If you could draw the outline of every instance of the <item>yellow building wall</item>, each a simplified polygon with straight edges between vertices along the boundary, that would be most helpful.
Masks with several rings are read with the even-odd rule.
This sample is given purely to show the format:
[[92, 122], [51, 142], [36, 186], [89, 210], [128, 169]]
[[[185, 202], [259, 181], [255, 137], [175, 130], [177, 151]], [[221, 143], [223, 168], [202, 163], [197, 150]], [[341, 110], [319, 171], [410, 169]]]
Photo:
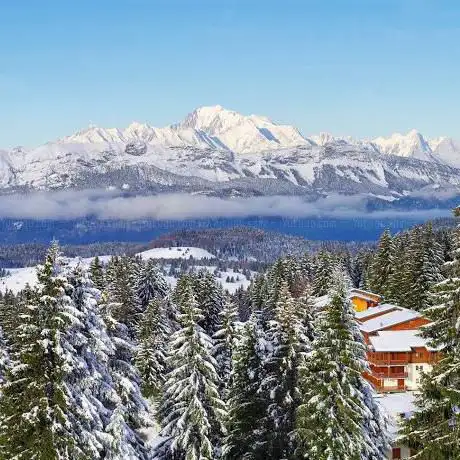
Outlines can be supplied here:
[[356, 311], [359, 312], [367, 310], [368, 306], [367, 301], [363, 299], [357, 297], [353, 297], [352, 300], [352, 302]]

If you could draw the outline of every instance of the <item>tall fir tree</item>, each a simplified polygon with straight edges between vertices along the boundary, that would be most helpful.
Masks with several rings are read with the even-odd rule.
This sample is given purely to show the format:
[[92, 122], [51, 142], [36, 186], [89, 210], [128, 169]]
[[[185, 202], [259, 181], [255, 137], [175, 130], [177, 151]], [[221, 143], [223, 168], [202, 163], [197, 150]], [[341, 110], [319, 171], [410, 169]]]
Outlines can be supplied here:
[[220, 314], [220, 324], [219, 328], [215, 333], [213, 337], [214, 342], [213, 353], [217, 365], [216, 369], [220, 378], [220, 382], [221, 396], [223, 400], [227, 400], [227, 389], [229, 385], [233, 364], [233, 354], [240, 337], [240, 324], [238, 318], [238, 313], [237, 308], [228, 297], [224, 299], [224, 307]]
[[202, 316], [200, 319], [199, 323], [207, 334], [212, 337], [214, 333], [218, 330], [220, 321], [220, 312], [222, 311], [224, 304], [224, 293], [222, 287], [208, 270], [202, 270], [195, 274], [191, 277], [193, 285], [193, 290], [198, 304], [202, 312]]
[[300, 458], [312, 458], [319, 460], [359, 460], [363, 458], [383, 459], [382, 446], [386, 445], [385, 433], [374, 429], [374, 423], [379, 423], [378, 407], [372, 406], [377, 411], [373, 416], [369, 407], [368, 394], [362, 391], [370, 388], [361, 375], [367, 368], [365, 344], [354, 315], [353, 307], [348, 297], [348, 286], [344, 274], [336, 270], [333, 275], [334, 288], [331, 292], [331, 302], [318, 317], [317, 336], [313, 344], [313, 349], [304, 362], [300, 372], [300, 385], [302, 401], [298, 408], [295, 433], [297, 442], [296, 456]]
[[408, 306], [418, 311], [425, 310], [430, 304], [430, 289], [438, 282], [442, 280], [441, 271], [443, 260], [442, 248], [435, 238], [431, 223], [429, 223], [421, 229], [421, 239], [419, 242], [419, 250], [414, 250], [414, 262], [412, 266], [414, 270], [412, 274], [411, 284], [407, 293]]
[[112, 318], [128, 327], [129, 334], [132, 340], [135, 336], [136, 326], [142, 312], [142, 307], [137, 296], [136, 288], [140, 265], [138, 260], [131, 257], [124, 256], [113, 259], [107, 270], [107, 290], [110, 294], [112, 305], [110, 314]]
[[91, 261], [89, 269], [91, 280], [96, 288], [103, 292], [105, 286], [105, 279], [104, 268], [98, 256], [97, 256]]
[[280, 287], [280, 291], [276, 305], [274, 318], [269, 322], [266, 337], [270, 351], [263, 363], [264, 371], [259, 393], [268, 401], [267, 413], [264, 419], [265, 432], [267, 435], [263, 441], [264, 450], [266, 458], [287, 459], [293, 457], [295, 449], [295, 440], [292, 434], [295, 426], [295, 412], [300, 400], [298, 371], [305, 358], [305, 354], [309, 349], [309, 341], [307, 337], [305, 323], [298, 304], [291, 295], [287, 282], [283, 282]]
[[141, 388], [141, 380], [134, 363], [135, 346], [133, 342], [132, 335], [126, 325], [117, 320], [112, 312], [120, 312], [120, 305], [112, 302], [110, 298], [102, 306], [104, 320], [107, 326], [107, 332], [114, 346], [113, 352], [110, 356], [108, 364], [115, 391], [114, 399], [111, 408], [110, 416], [105, 430], [111, 438], [111, 442], [106, 452], [105, 458], [112, 460], [128, 460], [147, 459], [149, 455], [149, 451], [140, 433], [141, 429], [146, 428], [152, 425], [152, 421], [147, 402], [142, 395]]
[[159, 413], [162, 426], [161, 435], [165, 441], [157, 447], [156, 458], [163, 458], [166, 451], [187, 460], [213, 460], [219, 456], [221, 438], [223, 434], [223, 421], [226, 415], [226, 406], [219, 396], [219, 377], [216, 370], [217, 363], [212, 356], [213, 342], [200, 324], [203, 319], [203, 313], [196, 301], [191, 281], [189, 277], [187, 282], [181, 282], [182, 290], [178, 303], [180, 329], [172, 335], [169, 343], [167, 364], [169, 371], [166, 376]]
[[169, 326], [165, 309], [166, 302], [157, 298], [152, 298], [140, 319], [137, 333], [138, 341], [138, 345], [136, 355], [136, 364], [142, 380], [142, 389], [145, 397], [157, 399], [164, 383], [164, 378], [166, 371], [166, 349], [168, 338], [172, 331]]
[[4, 338], [2, 330], [0, 326], [0, 386], [5, 383], [6, 374], [7, 368], [8, 370], [11, 364], [9, 355], [9, 351], [6, 342]]
[[[5, 458], [51, 460], [82, 459], [93, 456], [94, 440], [88, 431], [78, 406], [78, 395], [69, 384], [70, 374], [79, 365], [74, 348], [68, 341], [67, 330], [78, 322], [71, 299], [67, 293], [71, 287], [64, 275], [57, 243], [53, 243], [47, 254], [44, 265], [37, 268], [38, 285], [34, 304], [27, 305], [18, 334], [19, 344], [13, 356], [14, 365], [7, 371], [0, 401], [0, 457]], [[89, 434], [89, 438], [83, 437], [84, 433]]]
[[244, 326], [241, 339], [234, 353], [233, 366], [229, 391], [228, 408], [228, 415], [226, 423], [227, 434], [224, 440], [223, 456], [225, 460], [263, 460], [264, 456], [263, 446], [260, 442], [261, 438], [265, 437], [264, 428], [261, 423], [266, 414], [267, 402], [259, 390], [263, 372], [262, 365], [266, 350], [266, 345], [261, 332], [261, 327], [257, 325], [260, 321], [255, 312]]
[[331, 287], [331, 276], [333, 269], [335, 265], [333, 257], [329, 251], [322, 249], [317, 255], [315, 259], [314, 274], [312, 286], [312, 295], [317, 297], [322, 296], [327, 294]]
[[168, 286], [164, 277], [154, 259], [149, 259], [141, 265], [139, 276], [137, 280], [136, 291], [143, 311], [144, 311], [153, 299], [164, 299], [168, 293]]
[[403, 432], [402, 441], [406, 442], [417, 452], [412, 458], [427, 460], [447, 460], [460, 458], [460, 299], [460, 228], [453, 235], [453, 245], [452, 261], [447, 262], [444, 267], [445, 279], [433, 286], [432, 291], [432, 305], [425, 309], [424, 314], [433, 322], [423, 328], [423, 334], [428, 340], [430, 346], [440, 351], [440, 360], [434, 364], [432, 371], [423, 378], [421, 390], [416, 402], [418, 409], [406, 423]]
[[371, 264], [368, 282], [370, 289], [375, 292], [382, 295], [387, 291], [388, 283], [393, 267], [392, 259], [393, 251], [393, 239], [389, 230], [387, 228], [381, 236], [378, 244], [378, 248], [374, 256], [374, 258]]
[[110, 458], [118, 453], [118, 449], [114, 449], [113, 446], [130, 442], [123, 437], [124, 431], [107, 433], [107, 428], [111, 420], [112, 414], [119, 401], [118, 389], [112, 377], [109, 364], [115, 353], [116, 347], [109, 335], [98, 304], [101, 298], [101, 293], [94, 285], [90, 272], [86, 271], [83, 266], [79, 265], [69, 273], [69, 280], [73, 288], [71, 295], [75, 309], [75, 314], [79, 321], [70, 328], [67, 333], [69, 340], [73, 345], [79, 365], [74, 368], [70, 375], [69, 384], [73, 386], [78, 385], [80, 389], [79, 394], [79, 401], [91, 432], [95, 437], [93, 452], [93, 458], [98, 458], [94, 452], [96, 449], [100, 458]]

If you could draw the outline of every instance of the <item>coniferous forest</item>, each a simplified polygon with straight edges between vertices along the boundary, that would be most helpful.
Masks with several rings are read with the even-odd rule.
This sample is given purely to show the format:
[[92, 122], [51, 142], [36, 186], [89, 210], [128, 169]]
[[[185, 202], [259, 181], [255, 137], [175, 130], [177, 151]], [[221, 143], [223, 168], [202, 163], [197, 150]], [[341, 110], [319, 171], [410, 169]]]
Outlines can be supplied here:
[[[250, 460], [374, 460], [385, 459], [390, 445], [386, 418], [373, 397], [375, 391], [363, 376], [367, 368], [366, 348], [348, 293], [352, 285], [381, 293], [386, 300], [421, 312], [433, 322], [423, 332], [433, 346], [442, 348], [442, 358], [425, 377], [417, 401], [418, 411], [403, 424], [402, 439], [413, 449], [415, 459], [444, 460], [460, 459], [460, 230], [436, 230], [429, 224], [393, 236], [385, 230], [377, 246], [350, 251], [336, 248], [280, 258], [264, 272], [252, 277], [250, 288], [229, 295], [210, 271], [186, 268], [172, 289], [156, 262], [120, 254], [104, 264], [96, 257], [89, 266], [67, 264], [57, 243], [51, 245], [37, 271], [38, 283], [15, 294], [7, 291], [0, 300], [0, 459], [75, 460], [83, 459]], [[329, 294], [328, 304], [319, 308], [314, 299]]]

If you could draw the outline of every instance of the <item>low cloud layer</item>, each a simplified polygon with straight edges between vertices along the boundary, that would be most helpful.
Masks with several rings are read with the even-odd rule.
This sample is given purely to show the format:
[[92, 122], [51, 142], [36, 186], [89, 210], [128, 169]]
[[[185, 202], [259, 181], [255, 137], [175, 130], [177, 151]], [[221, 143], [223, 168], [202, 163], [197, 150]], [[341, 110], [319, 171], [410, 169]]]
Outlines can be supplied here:
[[227, 199], [189, 194], [170, 194], [151, 196], [121, 196], [109, 191], [92, 191], [67, 191], [4, 196], [0, 196], [0, 218], [35, 219], [75, 219], [87, 216], [93, 216], [100, 219], [138, 219], [177, 220], [197, 218], [242, 218], [252, 216], [268, 217], [275, 216], [292, 218], [315, 217], [360, 218], [406, 218], [426, 219], [451, 215], [449, 210], [426, 210], [407, 212], [391, 210], [366, 213], [364, 197], [335, 195], [312, 202], [307, 202], [304, 198], [283, 196], [240, 198]]

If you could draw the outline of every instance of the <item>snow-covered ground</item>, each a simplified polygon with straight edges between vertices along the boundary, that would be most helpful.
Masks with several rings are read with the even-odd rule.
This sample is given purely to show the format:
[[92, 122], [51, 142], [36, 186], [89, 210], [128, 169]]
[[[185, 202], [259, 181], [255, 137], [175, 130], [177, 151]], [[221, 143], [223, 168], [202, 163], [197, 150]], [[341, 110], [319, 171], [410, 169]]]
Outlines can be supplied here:
[[202, 259], [207, 258], [211, 259], [216, 258], [214, 255], [204, 249], [200, 248], [192, 247], [171, 247], [167, 248], [154, 248], [137, 254], [145, 260], [150, 259], [188, 259], [191, 257], [194, 259]]
[[[215, 258], [215, 256], [202, 248], [190, 247], [175, 247], [171, 248], [156, 248], [142, 252], [138, 254], [145, 260], [150, 259], [169, 259], [182, 258], [187, 259], [191, 256], [197, 260], [208, 258]], [[7, 290], [11, 290], [14, 294], [25, 288], [28, 283], [31, 287], [37, 283], [36, 271], [36, 267], [26, 267], [20, 268], [8, 269], [10, 275], [0, 279], [0, 292], [4, 293]], [[198, 265], [193, 268], [196, 271], [204, 269], [212, 273], [216, 272], [217, 280], [219, 281], [225, 290], [232, 294], [240, 287], [247, 288], [251, 282], [243, 273], [234, 272], [232, 268], [225, 271], [216, 271], [217, 266], [204, 266]], [[94, 258], [66, 258], [68, 265], [75, 266], [80, 263], [85, 266], [88, 266]], [[177, 276], [165, 276], [166, 280], [173, 289], [177, 282]], [[111, 257], [110, 255], [99, 256], [99, 260], [103, 263], [107, 263]], [[234, 281], [226, 281], [233, 278]], [[166, 273], [168, 270], [168, 266], [166, 266]], [[254, 271], [251, 275], [255, 275]]]
[[[9, 276], [0, 278], [0, 292], [4, 293], [6, 290], [10, 290], [15, 294], [24, 289], [27, 284], [31, 286], [37, 284], [36, 267], [24, 267], [22, 268], [10, 268], [6, 270], [10, 273]], [[66, 258], [66, 262], [71, 266], [75, 266], [80, 263], [85, 266], [88, 266], [94, 258]], [[107, 263], [111, 257], [110, 255], [99, 256], [99, 260], [103, 263]]]
[[4, 277], [0, 278], [0, 292], [4, 293], [7, 290], [9, 290], [16, 294], [23, 289], [24, 289], [27, 284], [31, 286], [35, 285], [37, 281], [36, 272], [36, 267], [26, 267], [22, 268], [7, 269], [11, 275]]
[[[225, 271], [216, 271], [217, 266], [202, 266], [198, 265], [194, 267], [194, 271], [205, 270], [209, 271], [211, 273], [215, 273], [218, 282], [222, 285], [223, 289], [227, 291], [231, 294], [234, 294], [237, 289], [241, 287], [247, 289], [250, 284], [250, 280], [244, 274], [232, 271], [234, 269], [229, 269]], [[177, 282], [177, 277], [171, 276], [166, 276], [165, 278], [168, 284], [173, 288], [174, 288]], [[230, 279], [234, 278], [234, 282], [227, 281], [228, 277]], [[251, 272], [251, 276], [255, 276], [256, 272]]]
[[416, 410], [415, 401], [415, 392], [402, 392], [398, 393], [379, 394], [375, 395], [375, 399], [387, 415], [388, 416], [389, 426], [388, 426], [390, 435], [394, 439], [397, 435], [400, 424], [403, 418], [409, 417]]

